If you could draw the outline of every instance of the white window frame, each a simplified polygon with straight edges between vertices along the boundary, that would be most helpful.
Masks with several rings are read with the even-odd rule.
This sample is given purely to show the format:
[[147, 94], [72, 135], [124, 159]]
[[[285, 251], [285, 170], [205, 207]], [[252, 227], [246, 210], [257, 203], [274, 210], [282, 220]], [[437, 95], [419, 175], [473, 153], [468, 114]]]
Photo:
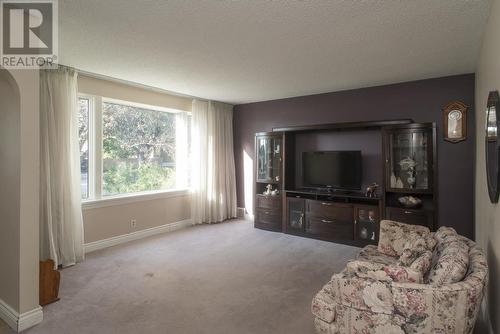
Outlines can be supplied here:
[[82, 201], [90, 200], [95, 198], [95, 175], [97, 175], [95, 172], [95, 144], [94, 146], [95, 138], [94, 132], [95, 130], [95, 103], [94, 96], [86, 94], [79, 94], [78, 97], [79, 98], [88, 100], [88, 138], [88, 196], [86, 199], [82, 199]]
[[173, 189], [146, 191], [134, 193], [129, 193], [107, 196], [102, 196], [103, 176], [102, 154], [103, 150], [102, 144], [103, 140], [103, 124], [102, 109], [105, 102], [152, 110], [161, 112], [178, 113], [186, 113], [189, 115], [192, 113], [186, 111], [147, 104], [139, 103], [94, 95], [79, 93], [78, 98], [88, 99], [89, 103], [89, 170], [88, 183], [89, 195], [87, 199], [82, 199], [82, 205], [83, 209], [88, 209], [111, 206], [156, 199], [184, 196], [189, 194], [190, 188]]

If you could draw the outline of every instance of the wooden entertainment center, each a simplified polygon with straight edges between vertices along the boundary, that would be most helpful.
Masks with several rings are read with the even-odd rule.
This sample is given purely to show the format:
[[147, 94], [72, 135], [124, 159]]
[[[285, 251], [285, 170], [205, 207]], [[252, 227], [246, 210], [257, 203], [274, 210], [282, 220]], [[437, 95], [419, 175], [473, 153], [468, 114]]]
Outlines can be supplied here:
[[[398, 120], [342, 123], [274, 128], [272, 132], [257, 133], [255, 137], [255, 227], [285, 233], [360, 246], [378, 242], [379, 222], [383, 218], [427, 226], [434, 230], [437, 223], [437, 177], [436, 128], [434, 123], [415, 123], [409, 119]], [[301, 154], [307, 150], [338, 148], [354, 148], [362, 152], [363, 166], [363, 187], [377, 181], [379, 188], [373, 196], [366, 196], [364, 189], [357, 191], [339, 191], [332, 189], [308, 189], [301, 186]], [[398, 201], [403, 196], [416, 196], [421, 203], [416, 208], [408, 208]], [[356, 140], [358, 135], [361, 142]]]

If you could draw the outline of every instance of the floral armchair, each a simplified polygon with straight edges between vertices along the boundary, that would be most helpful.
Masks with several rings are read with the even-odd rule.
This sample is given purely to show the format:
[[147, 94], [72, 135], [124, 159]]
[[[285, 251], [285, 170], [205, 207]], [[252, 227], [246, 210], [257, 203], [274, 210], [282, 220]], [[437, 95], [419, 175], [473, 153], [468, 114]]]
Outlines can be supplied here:
[[459, 235], [451, 228], [442, 227], [435, 233], [431, 233], [426, 227], [409, 225], [388, 221], [381, 221], [379, 246], [367, 246], [361, 251], [356, 260], [350, 262], [342, 272], [334, 274], [332, 278], [314, 298], [312, 304], [312, 312], [315, 317], [315, 325], [317, 333], [339, 334], [356, 333], [378, 333], [382, 334], [409, 333], [472, 333], [484, 290], [487, 284], [488, 270], [484, 254], [473, 241]]

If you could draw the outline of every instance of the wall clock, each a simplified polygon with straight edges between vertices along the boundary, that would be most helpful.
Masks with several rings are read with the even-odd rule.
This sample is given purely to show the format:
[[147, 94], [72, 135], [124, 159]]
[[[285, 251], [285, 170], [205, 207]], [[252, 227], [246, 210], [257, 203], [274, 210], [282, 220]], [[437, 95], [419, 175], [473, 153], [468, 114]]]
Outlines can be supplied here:
[[454, 101], [449, 103], [443, 108], [444, 120], [444, 139], [449, 142], [456, 143], [465, 140], [467, 136], [467, 113], [468, 107], [462, 102], [458, 101]]

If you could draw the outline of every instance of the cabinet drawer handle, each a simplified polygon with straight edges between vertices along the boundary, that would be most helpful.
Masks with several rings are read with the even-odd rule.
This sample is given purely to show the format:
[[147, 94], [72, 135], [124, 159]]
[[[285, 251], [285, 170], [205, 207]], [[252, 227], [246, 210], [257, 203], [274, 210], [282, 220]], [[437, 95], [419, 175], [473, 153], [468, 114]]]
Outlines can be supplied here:
[[322, 201], [321, 205], [326, 206], [331, 206], [332, 204], [333, 203], [323, 202]]
[[407, 214], [412, 214], [413, 212], [405, 210], [404, 213]]
[[321, 222], [326, 223], [333, 223], [334, 221], [332, 220], [328, 220], [322, 219]]

